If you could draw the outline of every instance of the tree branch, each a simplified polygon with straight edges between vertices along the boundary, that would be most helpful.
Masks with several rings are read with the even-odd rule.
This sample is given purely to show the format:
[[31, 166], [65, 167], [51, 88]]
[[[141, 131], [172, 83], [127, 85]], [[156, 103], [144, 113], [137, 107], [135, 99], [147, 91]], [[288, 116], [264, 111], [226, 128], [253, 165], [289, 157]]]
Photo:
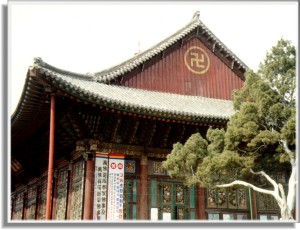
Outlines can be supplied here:
[[193, 167], [192, 169], [192, 165], [191, 164], [191, 169], [193, 177], [195, 175], [194, 172]]
[[283, 203], [287, 204], [286, 203], [286, 197], [282, 184], [279, 183], [278, 185], [279, 189], [282, 199]]
[[255, 175], [260, 175], [264, 177], [272, 184], [274, 188], [274, 192], [276, 192], [276, 194], [280, 194], [278, 192], [278, 186], [276, 182], [268, 175], [263, 171], [258, 172], [254, 172], [251, 168], [250, 171], [250, 172]]
[[278, 193], [277, 193], [274, 191], [263, 189], [255, 186], [247, 182], [238, 180], [236, 180], [232, 182], [232, 183], [220, 185], [216, 185], [216, 187], [221, 188], [231, 187], [235, 185], [241, 185], [246, 187], [251, 188], [255, 191], [257, 191], [257, 192], [270, 195], [274, 197], [278, 203], [278, 204], [280, 207], [281, 208], [283, 204], [282, 200]]
[[280, 140], [280, 141], [282, 144], [286, 153], [289, 155], [290, 159], [290, 163], [293, 164], [295, 160], [294, 154], [289, 148], [287, 144], [287, 140]]

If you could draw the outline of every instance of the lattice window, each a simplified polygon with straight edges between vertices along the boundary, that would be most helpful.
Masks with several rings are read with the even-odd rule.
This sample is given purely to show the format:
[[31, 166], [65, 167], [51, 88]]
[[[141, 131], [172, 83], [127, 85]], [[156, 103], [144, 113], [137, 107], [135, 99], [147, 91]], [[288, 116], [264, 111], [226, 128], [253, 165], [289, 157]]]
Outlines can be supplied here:
[[218, 193], [217, 200], [219, 209], [220, 208], [226, 208], [227, 206], [227, 198], [226, 191], [224, 190], [219, 190]]
[[256, 193], [258, 198], [257, 201], [258, 205], [258, 209], [261, 210], [278, 210], [280, 209], [276, 201], [271, 195], [260, 193]]
[[259, 204], [258, 206], [259, 210], [272, 210], [274, 209], [273, 204], [272, 197], [269, 195], [261, 193], [257, 193], [258, 195], [258, 204]]
[[63, 220], [65, 219], [66, 209], [66, 205], [67, 195], [66, 191], [61, 191], [63, 192], [58, 193], [57, 202], [56, 219], [59, 220]]
[[171, 184], [162, 184], [163, 202], [164, 203], [166, 204], [171, 203], [171, 199], [172, 195], [171, 194], [172, 190], [170, 189], [172, 189]]
[[125, 173], [135, 173], [136, 171], [136, 166], [135, 161], [131, 160], [126, 160], [125, 163]]
[[82, 202], [83, 190], [81, 184], [79, 184], [73, 188], [72, 197], [72, 220], [81, 220], [82, 214]]
[[216, 198], [217, 200], [217, 194], [216, 196], [217, 192], [216, 189], [207, 189], [207, 206], [210, 207], [217, 207], [217, 203]]
[[14, 219], [21, 220], [22, 218], [23, 209], [23, 205], [24, 193], [23, 192], [19, 192], [21, 193], [17, 194], [16, 198], [15, 209], [15, 215]]
[[184, 204], [184, 186], [182, 185], [176, 185], [176, 204]]
[[131, 182], [132, 181], [126, 181], [125, 179], [124, 188], [123, 209], [123, 218], [126, 219], [130, 219], [130, 217], [128, 211], [129, 207], [128, 207], [129, 205], [130, 200], [131, 202], [131, 197], [133, 193], [133, 188]]
[[246, 189], [244, 188], [239, 188], [241, 189], [237, 189], [237, 197], [238, 205], [238, 209], [246, 209], [247, 207], [247, 202]]
[[162, 167], [162, 162], [157, 161], [153, 161], [152, 164], [152, 173], [156, 175], [166, 175], [166, 169], [165, 171]]
[[75, 164], [74, 167], [73, 183], [71, 203], [71, 219], [74, 220], [80, 220], [82, 219], [83, 197], [84, 173], [84, 161], [80, 161]]
[[31, 220], [35, 219], [35, 215], [36, 205], [35, 203], [31, 205], [27, 208], [26, 213], [26, 218], [27, 220]]
[[237, 208], [238, 203], [238, 199], [236, 190], [230, 189], [228, 192], [228, 207], [231, 208]]
[[172, 206], [163, 206], [162, 208], [162, 212], [165, 213], [171, 213], [172, 208], [170, 207]]
[[177, 219], [182, 220], [184, 219], [184, 213], [185, 211], [183, 207], [179, 207], [178, 209], [177, 207]]
[[66, 216], [67, 190], [68, 177], [68, 173], [67, 168], [63, 168], [59, 170], [58, 177], [58, 182], [57, 186], [58, 194], [57, 199], [56, 218], [58, 220], [64, 220]]
[[223, 190], [211, 189], [207, 189], [206, 197], [207, 201], [207, 207], [210, 208], [220, 208], [241, 209], [247, 209], [247, 200], [246, 189], [243, 188], [239, 189], [234, 189], [230, 188], [232, 189]]

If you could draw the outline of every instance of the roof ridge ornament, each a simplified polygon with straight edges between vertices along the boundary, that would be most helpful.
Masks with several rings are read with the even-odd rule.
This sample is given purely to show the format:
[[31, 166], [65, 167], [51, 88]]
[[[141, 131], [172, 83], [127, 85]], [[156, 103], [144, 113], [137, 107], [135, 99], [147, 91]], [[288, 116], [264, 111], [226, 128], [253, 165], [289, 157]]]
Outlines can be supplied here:
[[33, 62], [34, 66], [36, 65], [39, 65], [44, 66], [44, 62], [41, 57], [34, 57], [34, 64]]
[[193, 15], [192, 21], [193, 20], [199, 20], [200, 15], [200, 11], [196, 11]]

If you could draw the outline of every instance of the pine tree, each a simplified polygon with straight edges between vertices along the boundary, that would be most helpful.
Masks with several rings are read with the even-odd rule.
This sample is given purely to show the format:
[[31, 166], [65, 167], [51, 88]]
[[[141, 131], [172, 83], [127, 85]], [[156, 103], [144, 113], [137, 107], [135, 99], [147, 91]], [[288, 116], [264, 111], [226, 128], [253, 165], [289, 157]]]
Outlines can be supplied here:
[[[172, 151], [162, 165], [168, 172], [170, 176], [183, 179], [187, 185], [199, 184], [208, 188], [214, 187], [221, 188], [241, 186], [249, 187], [255, 191], [273, 196], [281, 211], [281, 220], [292, 220], [295, 206], [296, 192], [296, 169], [297, 165], [296, 148], [296, 133], [295, 129], [296, 119], [296, 85], [295, 68], [296, 64], [295, 53], [295, 47], [288, 41], [281, 39], [270, 51], [256, 73], [250, 70], [245, 73], [246, 79], [241, 90], [234, 92], [234, 99], [233, 104], [235, 112], [227, 124], [226, 130], [209, 128], [205, 139], [198, 133], [191, 136], [184, 145], [179, 143], [175, 144]], [[280, 172], [289, 175], [287, 195], [282, 184], [277, 182], [273, 176]]]

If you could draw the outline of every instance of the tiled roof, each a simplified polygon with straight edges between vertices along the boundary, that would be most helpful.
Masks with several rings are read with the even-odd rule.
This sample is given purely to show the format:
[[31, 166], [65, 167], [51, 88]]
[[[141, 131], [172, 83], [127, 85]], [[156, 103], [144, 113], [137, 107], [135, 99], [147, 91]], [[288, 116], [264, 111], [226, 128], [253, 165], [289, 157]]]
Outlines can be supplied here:
[[181, 29], [172, 35], [156, 45], [126, 61], [120, 64], [107, 69], [100, 72], [94, 73], [95, 78], [100, 82], [108, 82], [118, 77], [119, 76], [129, 72], [141, 64], [142, 64], [156, 55], [163, 52], [169, 47], [178, 41], [182, 39], [188, 34], [197, 28], [201, 31], [201, 34], [206, 34], [211, 41], [216, 45], [213, 45], [227, 54], [224, 56], [229, 56], [239, 66], [245, 70], [248, 68], [238, 57], [217, 38], [204, 24], [198, 17], [194, 17], [191, 22]]
[[190, 96], [143, 90], [121, 86], [103, 84], [91, 77], [84, 75], [76, 74], [66, 71], [60, 70], [49, 65], [40, 59], [36, 59], [34, 68], [38, 70], [42, 77], [60, 90], [80, 99], [88, 102], [106, 106], [108, 107], [141, 114], [146, 114], [152, 116], [157, 116], [177, 119], [198, 121], [206, 119], [228, 120], [230, 116], [234, 113], [232, 101], [195, 96]]

